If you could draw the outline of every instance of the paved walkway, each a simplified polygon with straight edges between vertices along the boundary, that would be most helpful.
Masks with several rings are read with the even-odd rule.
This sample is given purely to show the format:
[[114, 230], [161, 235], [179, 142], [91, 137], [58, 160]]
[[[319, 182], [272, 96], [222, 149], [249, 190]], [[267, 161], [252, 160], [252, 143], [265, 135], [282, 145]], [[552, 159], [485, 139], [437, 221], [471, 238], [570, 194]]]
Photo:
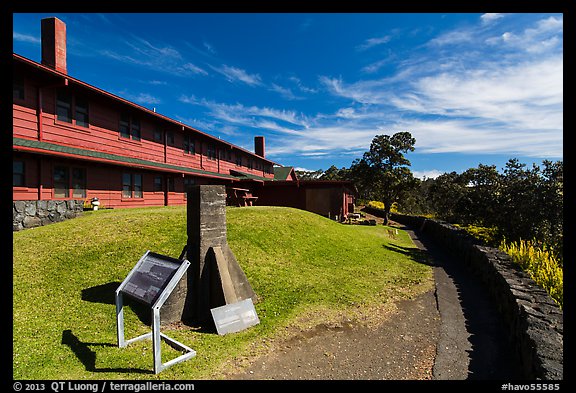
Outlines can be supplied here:
[[434, 379], [449, 380], [471, 379], [480, 380], [492, 380], [496, 379], [513, 380], [520, 378], [519, 361], [508, 338], [509, 334], [485, 287], [455, 257], [443, 250], [431, 241], [423, 234], [407, 228], [402, 228], [408, 231], [417, 247], [428, 252], [434, 261], [434, 275], [436, 286], [437, 305], [441, 320], [433, 373]]

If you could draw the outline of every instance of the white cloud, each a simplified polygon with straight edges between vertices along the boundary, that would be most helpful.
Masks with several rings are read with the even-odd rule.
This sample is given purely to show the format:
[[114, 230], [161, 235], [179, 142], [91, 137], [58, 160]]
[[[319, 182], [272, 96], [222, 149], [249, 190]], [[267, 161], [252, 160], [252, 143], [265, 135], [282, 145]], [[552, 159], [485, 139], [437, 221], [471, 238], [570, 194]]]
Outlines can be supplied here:
[[[321, 90], [328, 91], [339, 105], [328, 113], [308, 115], [289, 109], [220, 103], [190, 96], [181, 96], [180, 101], [205, 107], [218, 126], [231, 125], [243, 130], [250, 128], [288, 136], [268, 139], [267, 153], [272, 157], [304, 156], [310, 158], [333, 157], [360, 157], [368, 148], [375, 135], [409, 131], [416, 139], [416, 151], [426, 153], [503, 154], [536, 157], [563, 157], [563, 87], [562, 20], [557, 17], [547, 17], [519, 29], [504, 25], [502, 17], [486, 16], [482, 20], [502, 20], [498, 25], [487, 28], [479, 25], [445, 32], [406, 56], [396, 63], [397, 72], [384, 78], [370, 78], [365, 74], [372, 69], [365, 67], [363, 79], [348, 81], [340, 76], [318, 76]], [[303, 83], [296, 77], [290, 77], [291, 88], [275, 84], [266, 87], [288, 98]], [[436, 177], [439, 172], [420, 172], [417, 176]], [[536, 56], [537, 44], [543, 49]], [[381, 65], [372, 62], [374, 71]], [[264, 86], [259, 77], [254, 80]], [[455, 50], [451, 44], [458, 44]]]
[[432, 170], [418, 171], [414, 171], [412, 172], [414, 176], [415, 177], [420, 179], [423, 180], [427, 178], [430, 179], [434, 179], [441, 175], [445, 173], [445, 172], [434, 169], [430, 169]]
[[[337, 124], [353, 134], [358, 133], [367, 148], [370, 142], [363, 130], [382, 130], [388, 134], [401, 130], [408, 130], [416, 137], [419, 151], [430, 153], [487, 153], [518, 154], [537, 157], [563, 157], [563, 85], [562, 22], [560, 17], [546, 17], [517, 32], [508, 31], [501, 36], [500, 41], [508, 40], [505, 55], [490, 47], [482, 47], [482, 43], [496, 44], [487, 42], [487, 35], [495, 32], [487, 31], [482, 34], [475, 27], [446, 32], [429, 41], [425, 55], [418, 53], [398, 64], [399, 73], [387, 78], [365, 79], [349, 83], [338, 77], [320, 76], [320, 82], [332, 95], [348, 100], [333, 116], [317, 116], [325, 120], [323, 125]], [[453, 54], [447, 51], [447, 45], [454, 43], [470, 44], [470, 50], [459, 49]], [[348, 148], [348, 139], [343, 137], [340, 149]], [[310, 127], [310, 138], [315, 137], [315, 125]], [[336, 132], [334, 139], [339, 139], [341, 135]]]
[[500, 13], [486, 13], [480, 16], [480, 17], [483, 24], [489, 24], [499, 19], [504, 17], [504, 14]]
[[187, 63], [181, 66], [182, 69], [191, 71], [192, 73], [197, 74], [204, 75], [208, 75], [208, 73], [203, 69], [191, 63]]
[[284, 98], [288, 100], [298, 100], [303, 98], [299, 97], [294, 94], [291, 89], [272, 83], [270, 90], [278, 93]]
[[443, 46], [447, 45], [460, 44], [472, 41], [474, 37], [471, 30], [456, 30], [454, 31], [450, 31], [430, 40], [428, 45], [439, 46]]
[[369, 49], [375, 46], [377, 46], [388, 43], [391, 40], [391, 36], [387, 35], [385, 36], [372, 38], [368, 39], [363, 43], [357, 47], [357, 50], [362, 51]]
[[41, 43], [41, 39], [37, 37], [31, 35], [23, 34], [17, 32], [13, 32], [13, 39], [14, 41], [25, 42], [35, 44], [39, 44]]
[[158, 72], [164, 72], [183, 77], [187, 77], [199, 75], [204, 76], [208, 75], [208, 72], [194, 64], [187, 61], [177, 49], [168, 45], [160, 44], [153, 44], [147, 40], [133, 35], [119, 42], [124, 48], [109, 48], [96, 51], [99, 55], [113, 59], [122, 62], [146, 67]]
[[161, 103], [161, 100], [147, 93], [140, 93], [134, 94], [124, 90], [121, 91], [116, 94], [128, 100], [141, 104], [157, 104]]
[[506, 48], [512, 50], [521, 50], [532, 54], [553, 53], [562, 50], [563, 18], [551, 16], [547, 18], [539, 20], [534, 27], [527, 28], [520, 32], [515, 32], [507, 31], [498, 36], [488, 37], [485, 41], [486, 44], [494, 46], [504, 46], [501, 48]]
[[223, 65], [219, 67], [210, 66], [213, 70], [219, 73], [225, 77], [228, 81], [233, 83], [239, 81], [244, 83], [250, 86], [259, 86], [263, 84], [259, 75], [257, 74], [248, 74], [245, 70], [231, 66]]
[[206, 50], [212, 54], [216, 54], [216, 51], [213, 46], [209, 43], [205, 41], [204, 40], [203, 45], [206, 49]]

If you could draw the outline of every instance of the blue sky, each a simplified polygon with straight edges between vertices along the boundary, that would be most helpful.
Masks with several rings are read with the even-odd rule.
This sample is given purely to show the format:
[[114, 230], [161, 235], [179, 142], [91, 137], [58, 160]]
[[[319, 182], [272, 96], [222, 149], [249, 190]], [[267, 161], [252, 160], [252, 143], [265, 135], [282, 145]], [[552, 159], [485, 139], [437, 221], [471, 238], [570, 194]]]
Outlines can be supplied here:
[[267, 157], [279, 163], [308, 170], [347, 167], [367, 150], [374, 135], [408, 131], [416, 138], [415, 151], [407, 155], [414, 175], [432, 177], [444, 172], [461, 172], [482, 163], [501, 169], [510, 157], [528, 164], [563, 159], [563, 15], [535, 13], [517, 14], [444, 13], [304, 14], [192, 14], [98, 14], [94, 13], [44, 14], [13, 14], [13, 52], [40, 62], [40, 19], [55, 15], [67, 24], [69, 75], [252, 151], [254, 134], [266, 136]]

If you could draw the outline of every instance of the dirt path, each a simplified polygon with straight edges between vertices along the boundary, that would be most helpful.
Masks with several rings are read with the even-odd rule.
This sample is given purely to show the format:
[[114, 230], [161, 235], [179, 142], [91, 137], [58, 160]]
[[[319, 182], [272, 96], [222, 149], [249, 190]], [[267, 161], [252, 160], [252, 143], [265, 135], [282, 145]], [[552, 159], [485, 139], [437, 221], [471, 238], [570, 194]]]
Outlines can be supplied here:
[[438, 336], [439, 316], [436, 306], [434, 291], [429, 291], [412, 300], [404, 300], [397, 303], [397, 310], [387, 317], [385, 322], [376, 327], [356, 326], [344, 326], [337, 328], [318, 328], [311, 332], [298, 336], [278, 345], [279, 349], [258, 359], [240, 373], [232, 375], [227, 379], [335, 380], [340, 379], [368, 380], [372, 379], [401, 380], [420, 380], [431, 379]]

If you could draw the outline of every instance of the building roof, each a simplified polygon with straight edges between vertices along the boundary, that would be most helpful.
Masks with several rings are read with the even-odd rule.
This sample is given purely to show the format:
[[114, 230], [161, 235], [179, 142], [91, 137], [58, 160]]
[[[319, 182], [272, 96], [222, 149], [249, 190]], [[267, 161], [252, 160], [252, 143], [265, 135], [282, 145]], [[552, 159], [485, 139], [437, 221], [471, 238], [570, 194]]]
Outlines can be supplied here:
[[145, 169], [156, 170], [161, 170], [165, 172], [181, 173], [204, 177], [218, 178], [232, 181], [245, 180], [245, 177], [207, 171], [175, 165], [140, 159], [83, 149], [34, 140], [13, 137], [13, 150], [24, 152], [31, 152], [48, 155], [53, 155], [91, 161], [95, 161], [112, 164]]
[[69, 74], [60, 72], [47, 66], [41, 64], [13, 52], [13, 60], [15, 60], [33, 67], [41, 71], [57, 77], [63, 78], [68, 83], [73, 83], [101, 95], [105, 96], [123, 104], [128, 105], [158, 119], [180, 126], [183, 131], [192, 131], [212, 140], [229, 145], [230, 147], [244, 152], [260, 159], [274, 165], [279, 165], [271, 160], [265, 158], [243, 148], [192, 127], [181, 122], [155, 112], [149, 109], [127, 100], [75, 78], [69, 76]]
[[287, 180], [290, 175], [294, 170], [293, 166], [289, 166], [281, 167], [276, 166], [272, 169], [274, 169], [274, 181], [276, 181]]

